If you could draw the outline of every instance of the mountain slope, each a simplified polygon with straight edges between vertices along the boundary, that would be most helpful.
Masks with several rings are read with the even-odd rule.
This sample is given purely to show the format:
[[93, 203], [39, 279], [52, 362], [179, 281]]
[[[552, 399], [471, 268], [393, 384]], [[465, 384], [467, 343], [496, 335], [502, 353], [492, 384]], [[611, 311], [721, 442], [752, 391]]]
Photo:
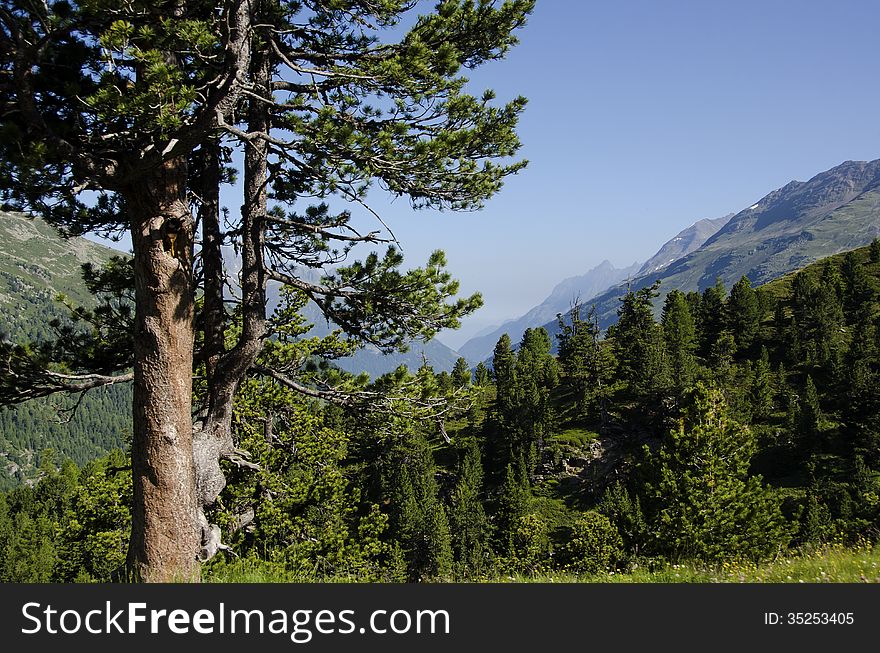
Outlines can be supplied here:
[[[81, 265], [88, 262], [100, 265], [121, 252], [78, 238], [63, 239], [44, 221], [19, 214], [0, 212], [0, 336], [19, 343], [50, 337], [49, 320], [67, 315], [67, 311], [55, 301], [56, 294], [63, 293], [75, 303], [88, 305], [93, 300], [80, 275]], [[105, 454], [111, 449], [122, 446], [131, 434], [130, 419], [131, 392], [129, 387], [114, 386], [87, 393], [75, 412], [71, 410], [76, 403], [76, 397], [58, 396], [26, 402], [18, 406], [0, 409], [0, 488], [32, 479], [37, 475], [41, 451], [53, 449], [60, 460], [68, 456], [80, 464]]]
[[[880, 234], [880, 159], [869, 162], [847, 162], [815, 176], [806, 182], [794, 181], [770, 193], [751, 206], [737, 213], [699, 248], [658, 271], [634, 279], [629, 286], [635, 291], [659, 280], [661, 296], [655, 301], [659, 311], [666, 293], [674, 287], [683, 291], [702, 291], [720, 278], [728, 288], [744, 275], [754, 284], [763, 284], [824, 257], [865, 245]], [[626, 293], [626, 285], [618, 285], [598, 295], [586, 304], [595, 304], [602, 328], [615, 322], [620, 297]], [[552, 334], [558, 330], [555, 320], [544, 325]]]
[[567, 312], [574, 303], [592, 297], [613, 285], [634, 275], [639, 268], [638, 262], [621, 270], [616, 268], [606, 260], [583, 275], [568, 278], [559, 283], [545, 300], [520, 317], [506, 322], [499, 327], [483, 335], [473, 337], [459, 349], [459, 353], [472, 363], [483, 360], [490, 356], [497, 341], [505, 333], [509, 334], [512, 340], [517, 341], [526, 328], [539, 326], [550, 320], [555, 320], [556, 314]]
[[706, 241], [724, 227], [734, 214], [731, 213], [723, 217], [714, 219], [702, 219], [680, 232], [660, 248], [656, 254], [646, 261], [636, 276], [655, 273], [677, 260], [701, 247]]
[[88, 304], [92, 299], [80, 276], [81, 264], [89, 262], [100, 266], [119, 252], [78, 237], [64, 239], [43, 220], [30, 218], [22, 214], [0, 211], [0, 330], [14, 341], [45, 337], [49, 319], [63, 315], [66, 311], [53, 300], [60, 292], [77, 304]]

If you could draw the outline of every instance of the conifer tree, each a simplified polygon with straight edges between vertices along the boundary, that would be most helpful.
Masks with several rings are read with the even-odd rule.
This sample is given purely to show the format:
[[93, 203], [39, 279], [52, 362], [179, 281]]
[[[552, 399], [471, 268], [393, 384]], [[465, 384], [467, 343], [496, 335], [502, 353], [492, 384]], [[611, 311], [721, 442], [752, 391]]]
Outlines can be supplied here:
[[513, 546], [513, 539], [519, 520], [529, 512], [531, 493], [525, 462], [521, 460], [514, 463], [508, 464], [505, 469], [504, 479], [499, 491], [495, 516], [495, 530], [494, 537], [496, 544], [496, 550], [510, 554]]
[[727, 293], [722, 280], [717, 278], [715, 285], [707, 288], [703, 291], [700, 302], [699, 332], [700, 334], [699, 355], [708, 360], [711, 355], [712, 348], [720, 337], [725, 328], [725, 300]]
[[749, 401], [753, 420], [766, 419], [772, 412], [774, 405], [774, 398], [773, 375], [770, 363], [769, 353], [766, 347], [762, 347], [760, 356], [755, 363], [752, 370], [749, 389]]
[[510, 337], [504, 333], [499, 339], [494, 349], [492, 375], [495, 387], [495, 401], [484, 424], [486, 472], [493, 486], [499, 486], [503, 481], [506, 466], [515, 459], [521, 435], [517, 419], [521, 396], [516, 371], [516, 358], [512, 351]]
[[743, 276], [732, 288], [726, 303], [726, 313], [727, 327], [733, 336], [738, 351], [744, 353], [750, 349], [756, 337], [760, 320], [760, 309], [757, 294], [752, 288], [749, 279]]
[[558, 358], [568, 384], [574, 392], [577, 403], [581, 405], [582, 411], [589, 387], [588, 361], [592, 350], [591, 324], [582, 320], [580, 305], [575, 305], [570, 309], [567, 320], [562, 314], [557, 314], [557, 322], [559, 330], [556, 336], [558, 343]]
[[797, 426], [799, 439], [803, 444], [805, 452], [810, 453], [820, 451], [820, 423], [822, 416], [817, 389], [810, 375], [807, 375], [803, 393], [799, 401]]
[[748, 429], [730, 419], [728, 408], [720, 391], [697, 383], [692, 400], [678, 426], [669, 432], [665, 441], [656, 453], [645, 450], [644, 487], [642, 506], [651, 533], [653, 550], [674, 559], [691, 558], [714, 560], [737, 555], [760, 558], [771, 555], [787, 543], [788, 535], [779, 506], [766, 491], [759, 477], [749, 475], [749, 465], [756, 448], [755, 438]]
[[803, 363], [809, 366], [827, 367], [832, 361], [837, 349], [838, 337], [843, 321], [843, 310], [841, 297], [843, 284], [838, 275], [826, 266], [821, 278], [817, 280], [809, 273], [802, 271], [796, 275], [792, 284], [791, 303], [794, 329]]
[[459, 465], [456, 484], [452, 494], [449, 516], [453, 547], [458, 574], [464, 578], [470, 578], [486, 570], [487, 560], [490, 552], [488, 538], [488, 521], [482, 503], [483, 472], [479, 449], [475, 440], [470, 440], [462, 453]]
[[550, 391], [558, 384], [558, 370], [557, 363], [550, 353], [550, 338], [544, 328], [526, 330], [516, 356], [516, 373], [519, 401], [514, 417], [519, 432], [514, 451], [514, 457], [523, 456], [528, 463], [527, 467], [530, 473], [534, 470], [543, 447], [544, 439], [552, 429], [554, 417], [550, 399]]
[[413, 582], [426, 579], [447, 579], [452, 571], [452, 543], [446, 511], [440, 499], [435, 474], [435, 466], [430, 452], [424, 441], [415, 441], [397, 454], [391, 497], [394, 514], [394, 529], [407, 563], [409, 581]]
[[844, 284], [843, 300], [844, 316], [847, 324], [854, 324], [868, 317], [873, 314], [873, 299], [875, 294], [869, 277], [865, 269], [863, 262], [854, 252], [850, 251], [845, 255], [841, 270]]
[[613, 338], [615, 356], [618, 363], [618, 376], [627, 385], [630, 393], [636, 397], [646, 397], [657, 393], [667, 387], [670, 381], [662, 328], [655, 321], [653, 315], [653, 300], [657, 295], [657, 283], [654, 286], [643, 288], [635, 292], [628, 290], [618, 311], [618, 322], [610, 332]]
[[577, 404], [579, 414], [589, 417], [598, 416], [601, 423], [606, 422], [607, 401], [613, 379], [613, 362], [609, 359], [610, 353], [609, 348], [603, 345], [595, 305], [591, 308], [585, 320], [581, 318], [581, 306], [574, 306], [570, 312], [568, 321], [558, 314], [559, 333], [557, 333], [559, 362], [565, 374], [568, 385], [572, 388]]
[[870, 244], [869, 251], [869, 258], [870, 262], [875, 264], [880, 262], [880, 239], [874, 238]]
[[475, 369], [474, 378], [474, 384], [479, 387], [484, 387], [489, 384], [490, 378], [489, 371], [485, 364], [481, 360]]
[[496, 344], [493, 354], [493, 377], [495, 382], [498, 412], [503, 420], [509, 420], [514, 414], [519, 401], [517, 394], [518, 386], [515, 366], [516, 360], [511, 348], [511, 340], [507, 334], [503, 334]]
[[697, 346], [695, 325], [685, 295], [677, 289], [672, 289], [666, 296], [661, 320], [665, 342], [673, 383], [679, 391], [689, 386], [693, 379], [696, 369], [695, 351]]
[[467, 362], [463, 357], [458, 357], [452, 371], [452, 384], [454, 388], [463, 388], [471, 385], [472, 376], [470, 368]]

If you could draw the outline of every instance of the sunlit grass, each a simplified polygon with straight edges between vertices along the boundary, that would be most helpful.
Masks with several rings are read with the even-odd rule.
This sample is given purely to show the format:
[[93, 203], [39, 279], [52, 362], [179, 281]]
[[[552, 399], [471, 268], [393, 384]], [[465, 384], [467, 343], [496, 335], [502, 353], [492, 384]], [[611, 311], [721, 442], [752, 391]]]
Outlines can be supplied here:
[[[626, 572], [607, 572], [594, 575], [584, 576], [561, 572], [552, 572], [533, 574], [505, 574], [488, 576], [480, 582], [525, 583], [864, 583], [880, 583], [880, 546], [863, 545], [855, 548], [832, 545], [759, 564], [745, 561], [727, 561], [714, 565], [694, 563], [666, 564], [654, 569], [636, 568]], [[306, 573], [295, 573], [285, 569], [282, 565], [252, 560], [230, 562], [205, 574], [203, 581], [218, 583], [281, 583], [314, 582], [316, 576]], [[321, 581], [335, 583], [364, 582], [363, 578], [352, 574], [332, 576]]]
[[839, 583], [880, 582], [880, 547], [863, 546], [854, 549], [837, 546], [829, 546], [816, 550], [757, 564], [746, 561], [726, 561], [716, 565], [709, 565], [696, 563], [668, 564], [656, 569], [636, 568], [626, 573], [608, 572], [585, 577], [562, 573], [539, 574], [532, 576], [508, 576], [497, 579], [503, 582], [671, 583]]

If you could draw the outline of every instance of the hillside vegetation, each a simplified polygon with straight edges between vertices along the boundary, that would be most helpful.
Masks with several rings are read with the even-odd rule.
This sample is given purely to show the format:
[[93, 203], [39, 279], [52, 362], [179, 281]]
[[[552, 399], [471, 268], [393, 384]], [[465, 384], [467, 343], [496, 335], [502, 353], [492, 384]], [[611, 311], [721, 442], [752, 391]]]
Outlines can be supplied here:
[[[447, 398], [452, 405], [437, 423], [412, 418], [404, 403], [389, 404], [387, 412], [362, 413], [302, 399], [268, 380], [247, 382], [236, 402], [236, 436], [260, 469], [228, 466], [228, 483], [210, 518], [223, 526], [231, 554], [212, 559], [205, 576], [217, 580], [349, 580], [374, 581], [513, 580], [629, 580], [637, 582], [843, 581], [876, 580], [880, 497], [880, 243], [829, 258], [756, 289], [743, 277], [729, 291], [719, 282], [700, 293], [668, 292], [660, 321], [653, 316], [654, 286], [624, 295], [615, 327], [602, 334], [591, 312], [576, 309], [559, 330], [559, 357], [551, 355], [551, 339], [544, 329], [527, 329], [516, 351], [505, 335], [496, 344], [491, 371], [481, 364], [472, 375], [462, 358], [451, 373], [402, 369], [373, 383], [372, 391], [403, 383], [420, 389], [422, 403]], [[118, 575], [128, 537], [130, 484], [124, 452], [82, 466], [44, 459], [44, 479], [33, 487], [20, 487], [0, 499], [0, 578], [7, 580], [108, 580]]]
[[[64, 239], [42, 219], [0, 211], [0, 337], [16, 343], [39, 342], [54, 335], [53, 320], [67, 321], [71, 312], [64, 304], [91, 306], [95, 301], [82, 278], [82, 266], [86, 263], [101, 267], [119, 252], [78, 237]], [[0, 407], [0, 488], [8, 488], [37, 478], [43, 452], [49, 450], [50, 457], [69, 458], [81, 465], [123, 445], [130, 437], [130, 390], [126, 387], [114, 387], [90, 393], [83, 397], [58, 397], [51, 399], [36, 399], [14, 407]]]

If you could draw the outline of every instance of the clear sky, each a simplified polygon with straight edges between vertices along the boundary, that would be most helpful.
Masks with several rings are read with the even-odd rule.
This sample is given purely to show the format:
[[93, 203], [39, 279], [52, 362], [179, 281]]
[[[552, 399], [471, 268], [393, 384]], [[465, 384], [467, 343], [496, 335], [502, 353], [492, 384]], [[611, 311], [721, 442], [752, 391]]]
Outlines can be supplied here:
[[880, 1], [633, 1], [593, 2], [538, 0], [537, 9], [508, 58], [472, 72], [473, 87], [494, 87], [502, 100], [521, 93], [530, 99], [519, 129], [530, 165], [478, 214], [394, 215], [393, 226], [409, 257], [420, 259], [434, 247], [444, 248], [465, 291], [481, 290], [487, 305], [458, 332], [440, 338], [456, 347], [482, 326], [521, 314], [544, 299], [558, 280], [583, 273], [606, 258], [619, 267], [644, 260], [678, 231], [703, 217], [716, 217], [746, 208], [770, 191], [794, 179], [804, 180], [846, 160], [880, 159], [880, 84], [878, 80], [877, 26], [880, 22]]
[[846, 160], [880, 159], [880, 86], [877, 73], [880, 2], [845, 0], [627, 1], [538, 0], [537, 10], [520, 34], [521, 43], [504, 61], [490, 63], [470, 75], [474, 92], [493, 87], [502, 101], [521, 94], [530, 99], [519, 130], [530, 165], [479, 213], [412, 213], [404, 199], [380, 208], [404, 247], [404, 252], [411, 265], [422, 264], [432, 249], [443, 248], [464, 292], [482, 291], [486, 306], [458, 332], [443, 334], [441, 340], [456, 347], [481, 328], [517, 316], [543, 300], [561, 279], [586, 272], [606, 258], [619, 267], [645, 260], [678, 231], [703, 217], [716, 217], [746, 208], [770, 191], [794, 179], [804, 180]]

